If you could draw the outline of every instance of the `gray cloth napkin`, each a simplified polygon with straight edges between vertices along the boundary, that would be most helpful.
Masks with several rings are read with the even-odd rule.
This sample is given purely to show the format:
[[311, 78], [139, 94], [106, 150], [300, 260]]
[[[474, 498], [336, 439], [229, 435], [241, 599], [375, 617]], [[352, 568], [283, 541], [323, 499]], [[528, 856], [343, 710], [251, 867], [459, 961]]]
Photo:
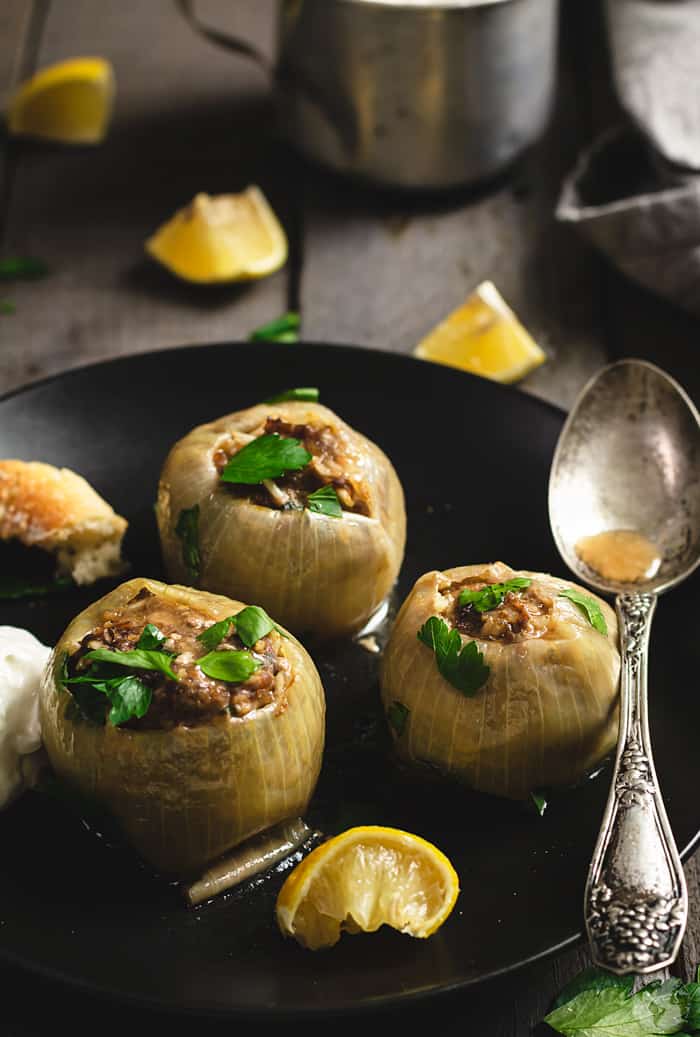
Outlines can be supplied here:
[[688, 310], [700, 315], [700, 0], [607, 0], [605, 9], [615, 89], [628, 122], [603, 134], [583, 154], [563, 184], [556, 210], [557, 220], [577, 226], [624, 274]]

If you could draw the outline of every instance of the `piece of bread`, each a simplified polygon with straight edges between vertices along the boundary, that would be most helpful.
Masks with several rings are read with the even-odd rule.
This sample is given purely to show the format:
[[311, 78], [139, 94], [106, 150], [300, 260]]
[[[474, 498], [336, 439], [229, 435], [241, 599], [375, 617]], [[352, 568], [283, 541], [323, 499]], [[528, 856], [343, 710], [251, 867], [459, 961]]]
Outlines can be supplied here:
[[57, 566], [56, 576], [70, 576], [78, 584], [90, 584], [101, 578], [117, 575], [124, 570], [125, 564], [121, 557], [122, 543], [128, 524], [90, 485], [84, 478], [70, 470], [35, 461], [0, 460], [0, 540], [16, 540], [28, 547], [37, 547], [55, 555]]

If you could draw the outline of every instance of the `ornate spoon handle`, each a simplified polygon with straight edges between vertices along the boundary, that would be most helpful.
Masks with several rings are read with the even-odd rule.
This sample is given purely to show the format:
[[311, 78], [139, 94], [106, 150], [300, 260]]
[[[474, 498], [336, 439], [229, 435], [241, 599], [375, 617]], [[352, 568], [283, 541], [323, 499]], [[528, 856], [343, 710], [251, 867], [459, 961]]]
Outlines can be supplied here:
[[620, 733], [616, 759], [607, 805], [587, 879], [584, 902], [585, 922], [594, 963], [617, 974], [648, 973], [670, 965], [676, 958], [687, 922], [687, 893], [684, 874], [660, 794], [652, 757], [647, 714], [647, 658], [651, 622], [657, 599], [653, 594], [619, 595], [615, 603], [620, 626], [622, 663], [621, 680]]

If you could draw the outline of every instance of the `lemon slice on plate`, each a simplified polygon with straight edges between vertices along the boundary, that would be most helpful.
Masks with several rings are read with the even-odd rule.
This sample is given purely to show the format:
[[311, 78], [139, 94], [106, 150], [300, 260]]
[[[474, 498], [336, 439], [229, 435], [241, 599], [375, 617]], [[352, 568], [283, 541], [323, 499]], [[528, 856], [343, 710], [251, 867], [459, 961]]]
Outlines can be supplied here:
[[417, 835], [384, 826], [362, 826], [349, 829], [317, 846], [288, 876], [277, 897], [276, 918], [282, 934], [293, 937], [304, 947], [314, 950], [329, 947], [338, 942], [342, 931], [354, 933], [375, 931], [384, 924], [413, 937], [426, 938], [433, 934], [449, 916], [459, 893], [459, 879], [449, 859], [435, 846]]
[[414, 351], [414, 356], [458, 368], [503, 383], [511, 383], [520, 379], [545, 362], [547, 356], [521, 323], [491, 281], [485, 281], [476, 288], [463, 304], [452, 312], [418, 343]]
[[109, 62], [99, 57], [84, 57], [71, 59], [46, 67], [21, 84], [10, 99], [6, 114], [8, 133], [14, 136], [27, 136], [68, 143], [89, 144], [99, 143], [105, 136], [111, 115], [115, 90], [114, 70]]
[[205, 193], [198, 193], [190, 204], [180, 210], [146, 241], [146, 251], [178, 277], [195, 283], [216, 283], [257, 279], [277, 271], [286, 262], [288, 251], [287, 239], [283, 229], [261, 190], [256, 186], [251, 186], [241, 193], [212, 196]]

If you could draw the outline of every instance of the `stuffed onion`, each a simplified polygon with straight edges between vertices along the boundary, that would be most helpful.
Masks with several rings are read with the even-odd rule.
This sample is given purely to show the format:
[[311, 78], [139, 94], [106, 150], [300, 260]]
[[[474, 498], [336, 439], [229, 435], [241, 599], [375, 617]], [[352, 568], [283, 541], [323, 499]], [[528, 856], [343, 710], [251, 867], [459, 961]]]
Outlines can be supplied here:
[[281, 402], [260, 404], [197, 427], [172, 447], [161, 473], [156, 511], [166, 571], [171, 580], [257, 602], [297, 633], [311, 632], [325, 638], [357, 632], [380, 605], [396, 580], [403, 558], [406, 522], [402, 487], [391, 462], [379, 448], [315, 400], [286, 399]]
[[535, 572], [515, 571], [500, 562], [429, 572], [419, 578], [401, 607], [383, 657], [380, 670], [381, 696], [398, 757], [405, 762], [428, 765], [474, 789], [513, 799], [525, 798], [538, 789], [575, 783], [592, 770], [612, 749], [617, 741], [619, 662], [616, 615], [606, 602], [566, 580]]
[[313, 793], [321, 765], [325, 727], [325, 698], [319, 675], [309, 655], [296, 639], [274, 623], [261, 608], [211, 594], [147, 579], [133, 579], [121, 585], [74, 618], [53, 650], [42, 683], [40, 707], [44, 744], [53, 770], [75, 790], [107, 810], [116, 819], [131, 845], [159, 874], [179, 878], [198, 877], [206, 866], [252, 835], [304, 811]]

